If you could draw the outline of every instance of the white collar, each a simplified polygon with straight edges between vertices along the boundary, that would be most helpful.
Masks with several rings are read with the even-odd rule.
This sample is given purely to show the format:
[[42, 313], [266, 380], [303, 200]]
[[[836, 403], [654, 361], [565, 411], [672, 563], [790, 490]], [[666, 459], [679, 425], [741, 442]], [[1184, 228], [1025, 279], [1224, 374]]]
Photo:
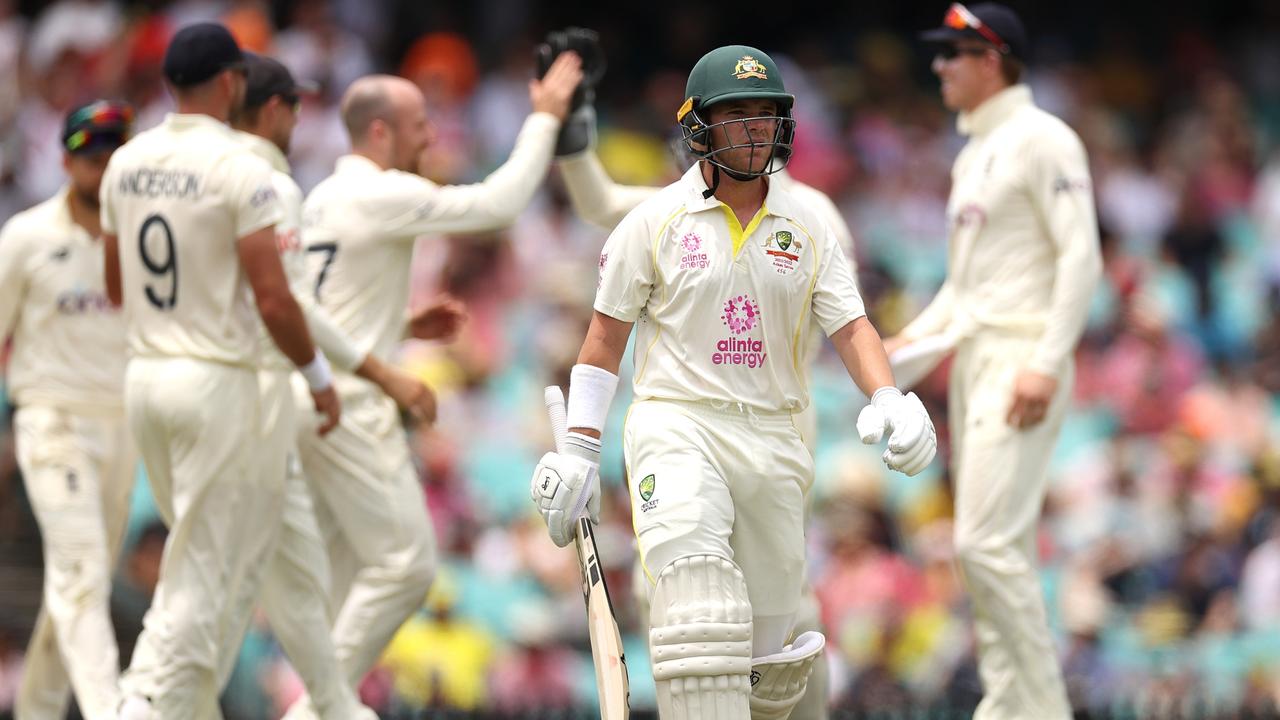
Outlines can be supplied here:
[[995, 129], [1019, 109], [1025, 106], [1034, 106], [1031, 90], [1027, 85], [1019, 83], [1006, 88], [987, 99], [972, 111], [959, 113], [957, 120], [957, 128], [962, 135], [977, 136], [985, 135]]

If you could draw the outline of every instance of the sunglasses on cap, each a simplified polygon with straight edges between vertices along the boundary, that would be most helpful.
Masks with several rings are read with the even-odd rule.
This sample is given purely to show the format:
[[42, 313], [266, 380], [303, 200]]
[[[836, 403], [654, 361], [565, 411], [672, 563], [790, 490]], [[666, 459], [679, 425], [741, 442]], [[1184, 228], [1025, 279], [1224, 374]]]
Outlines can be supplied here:
[[[958, 30], [970, 29], [975, 31], [994, 46], [1001, 54], [1007, 54], [1011, 52], [1011, 48], [997, 33], [984, 23], [961, 3], [951, 3], [942, 23], [948, 27]], [[961, 49], [963, 54], [974, 54]]]
[[936, 56], [944, 60], [952, 60], [962, 55], [971, 56], [981, 56], [992, 50], [992, 48], [986, 47], [962, 47], [954, 45], [940, 45], [935, 52]]

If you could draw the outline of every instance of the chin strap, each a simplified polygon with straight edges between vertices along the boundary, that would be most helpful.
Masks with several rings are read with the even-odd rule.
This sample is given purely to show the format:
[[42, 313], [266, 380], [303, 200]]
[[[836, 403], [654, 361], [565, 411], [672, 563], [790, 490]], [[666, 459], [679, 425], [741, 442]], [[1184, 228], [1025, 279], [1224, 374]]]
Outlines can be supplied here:
[[[712, 180], [710, 185], [702, 194], [703, 199], [709, 199], [716, 191], [720, 182], [721, 165], [717, 162], [708, 160], [713, 169], [712, 174]], [[745, 182], [766, 176], [771, 173], [766, 172], [762, 173], [742, 173], [725, 167], [724, 172], [733, 179], [740, 182]], [[772, 157], [766, 167], [767, 168], [772, 167]]]
[[704, 200], [709, 199], [717, 190], [720, 180], [720, 173], [719, 166], [712, 162], [713, 169], [711, 185], [701, 194]]

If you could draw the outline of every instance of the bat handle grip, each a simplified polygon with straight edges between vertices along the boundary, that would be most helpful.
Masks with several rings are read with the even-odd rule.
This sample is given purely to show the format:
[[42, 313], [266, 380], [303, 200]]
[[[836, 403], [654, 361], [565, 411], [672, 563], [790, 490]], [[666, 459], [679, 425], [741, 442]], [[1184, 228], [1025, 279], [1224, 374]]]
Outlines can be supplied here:
[[552, 385], [544, 388], [544, 400], [553, 433], [556, 451], [563, 452], [568, 429], [567, 424], [567, 415], [564, 396], [560, 387]]

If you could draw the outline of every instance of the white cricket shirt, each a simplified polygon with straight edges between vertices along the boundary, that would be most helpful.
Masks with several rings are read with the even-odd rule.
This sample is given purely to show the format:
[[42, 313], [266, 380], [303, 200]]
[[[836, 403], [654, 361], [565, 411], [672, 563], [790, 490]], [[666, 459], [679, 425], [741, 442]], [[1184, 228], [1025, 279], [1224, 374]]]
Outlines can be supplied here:
[[1016, 84], [996, 94], [970, 113], [962, 113], [958, 120], [960, 132], [971, 137], [954, 163], [948, 209], [949, 242], [948, 279], [928, 307], [902, 333], [912, 340], [944, 332], [963, 338], [990, 328], [1038, 337], [1036, 348], [1026, 367], [1048, 375], [1058, 375], [1083, 331], [1092, 294], [1100, 277], [1102, 265], [1090, 175], [1084, 148], [1076, 133], [1062, 121], [1034, 106], [1029, 87]]
[[428, 233], [481, 232], [509, 226], [529, 202], [549, 166], [559, 121], [548, 113], [532, 113], [526, 120], [509, 159], [481, 183], [459, 186], [439, 186], [420, 176], [395, 170], [384, 170], [363, 156], [349, 155], [339, 158], [334, 173], [314, 188], [303, 204], [303, 242], [307, 252], [309, 286], [317, 302], [353, 340], [360, 353], [389, 357], [402, 339], [409, 293], [410, 268], [415, 237]]
[[[283, 219], [275, 225], [276, 238], [282, 264], [291, 289], [304, 315], [314, 343], [337, 368], [351, 373], [364, 359], [352, 342], [314, 301], [314, 294], [308, 285], [307, 264], [300, 233], [303, 193], [291, 176], [287, 158], [273, 142], [253, 134], [241, 132], [237, 135], [245, 147], [272, 166], [272, 182], [282, 205]], [[259, 341], [261, 349], [261, 368], [274, 370], [292, 370], [296, 367], [276, 346], [266, 327], [259, 319]]]
[[[594, 151], [586, 151], [557, 162], [562, 176], [576, 211], [587, 221], [612, 231], [633, 208], [662, 190], [657, 187], [620, 185], [610, 178]], [[784, 169], [770, 175], [770, 182], [790, 192], [802, 204], [818, 212], [836, 239], [849, 264], [851, 273], [857, 278], [852, 234], [846, 222], [832, 200], [823, 192], [794, 178]], [[805, 353], [806, 364], [816, 357], [824, 341], [821, 333], [814, 332]]]
[[714, 198], [701, 197], [707, 187], [696, 164], [683, 177], [631, 211], [611, 235], [602, 253], [595, 311], [637, 325], [634, 384], [636, 397], [738, 403], [766, 411], [799, 411], [808, 405], [805, 350], [814, 319], [828, 336], [865, 313], [848, 262], [822, 216], [776, 182], [771, 183], [762, 208], [744, 229], [728, 207]]
[[130, 354], [143, 357], [186, 357], [241, 366], [257, 366], [258, 315], [237, 252], [238, 239], [284, 220], [270, 165], [246, 150], [233, 130], [208, 115], [170, 113], [159, 126], [136, 136], [113, 154], [101, 187], [103, 233], [118, 236], [125, 320]]
[[64, 188], [50, 199], [12, 217], [0, 231], [0, 344], [11, 335], [14, 343], [8, 371], [9, 392], [17, 405], [41, 404], [73, 409], [120, 410], [125, 360], [124, 322], [119, 311], [112, 307], [106, 296], [103, 269], [104, 256], [102, 243], [73, 221], [68, 206], [68, 188]]

